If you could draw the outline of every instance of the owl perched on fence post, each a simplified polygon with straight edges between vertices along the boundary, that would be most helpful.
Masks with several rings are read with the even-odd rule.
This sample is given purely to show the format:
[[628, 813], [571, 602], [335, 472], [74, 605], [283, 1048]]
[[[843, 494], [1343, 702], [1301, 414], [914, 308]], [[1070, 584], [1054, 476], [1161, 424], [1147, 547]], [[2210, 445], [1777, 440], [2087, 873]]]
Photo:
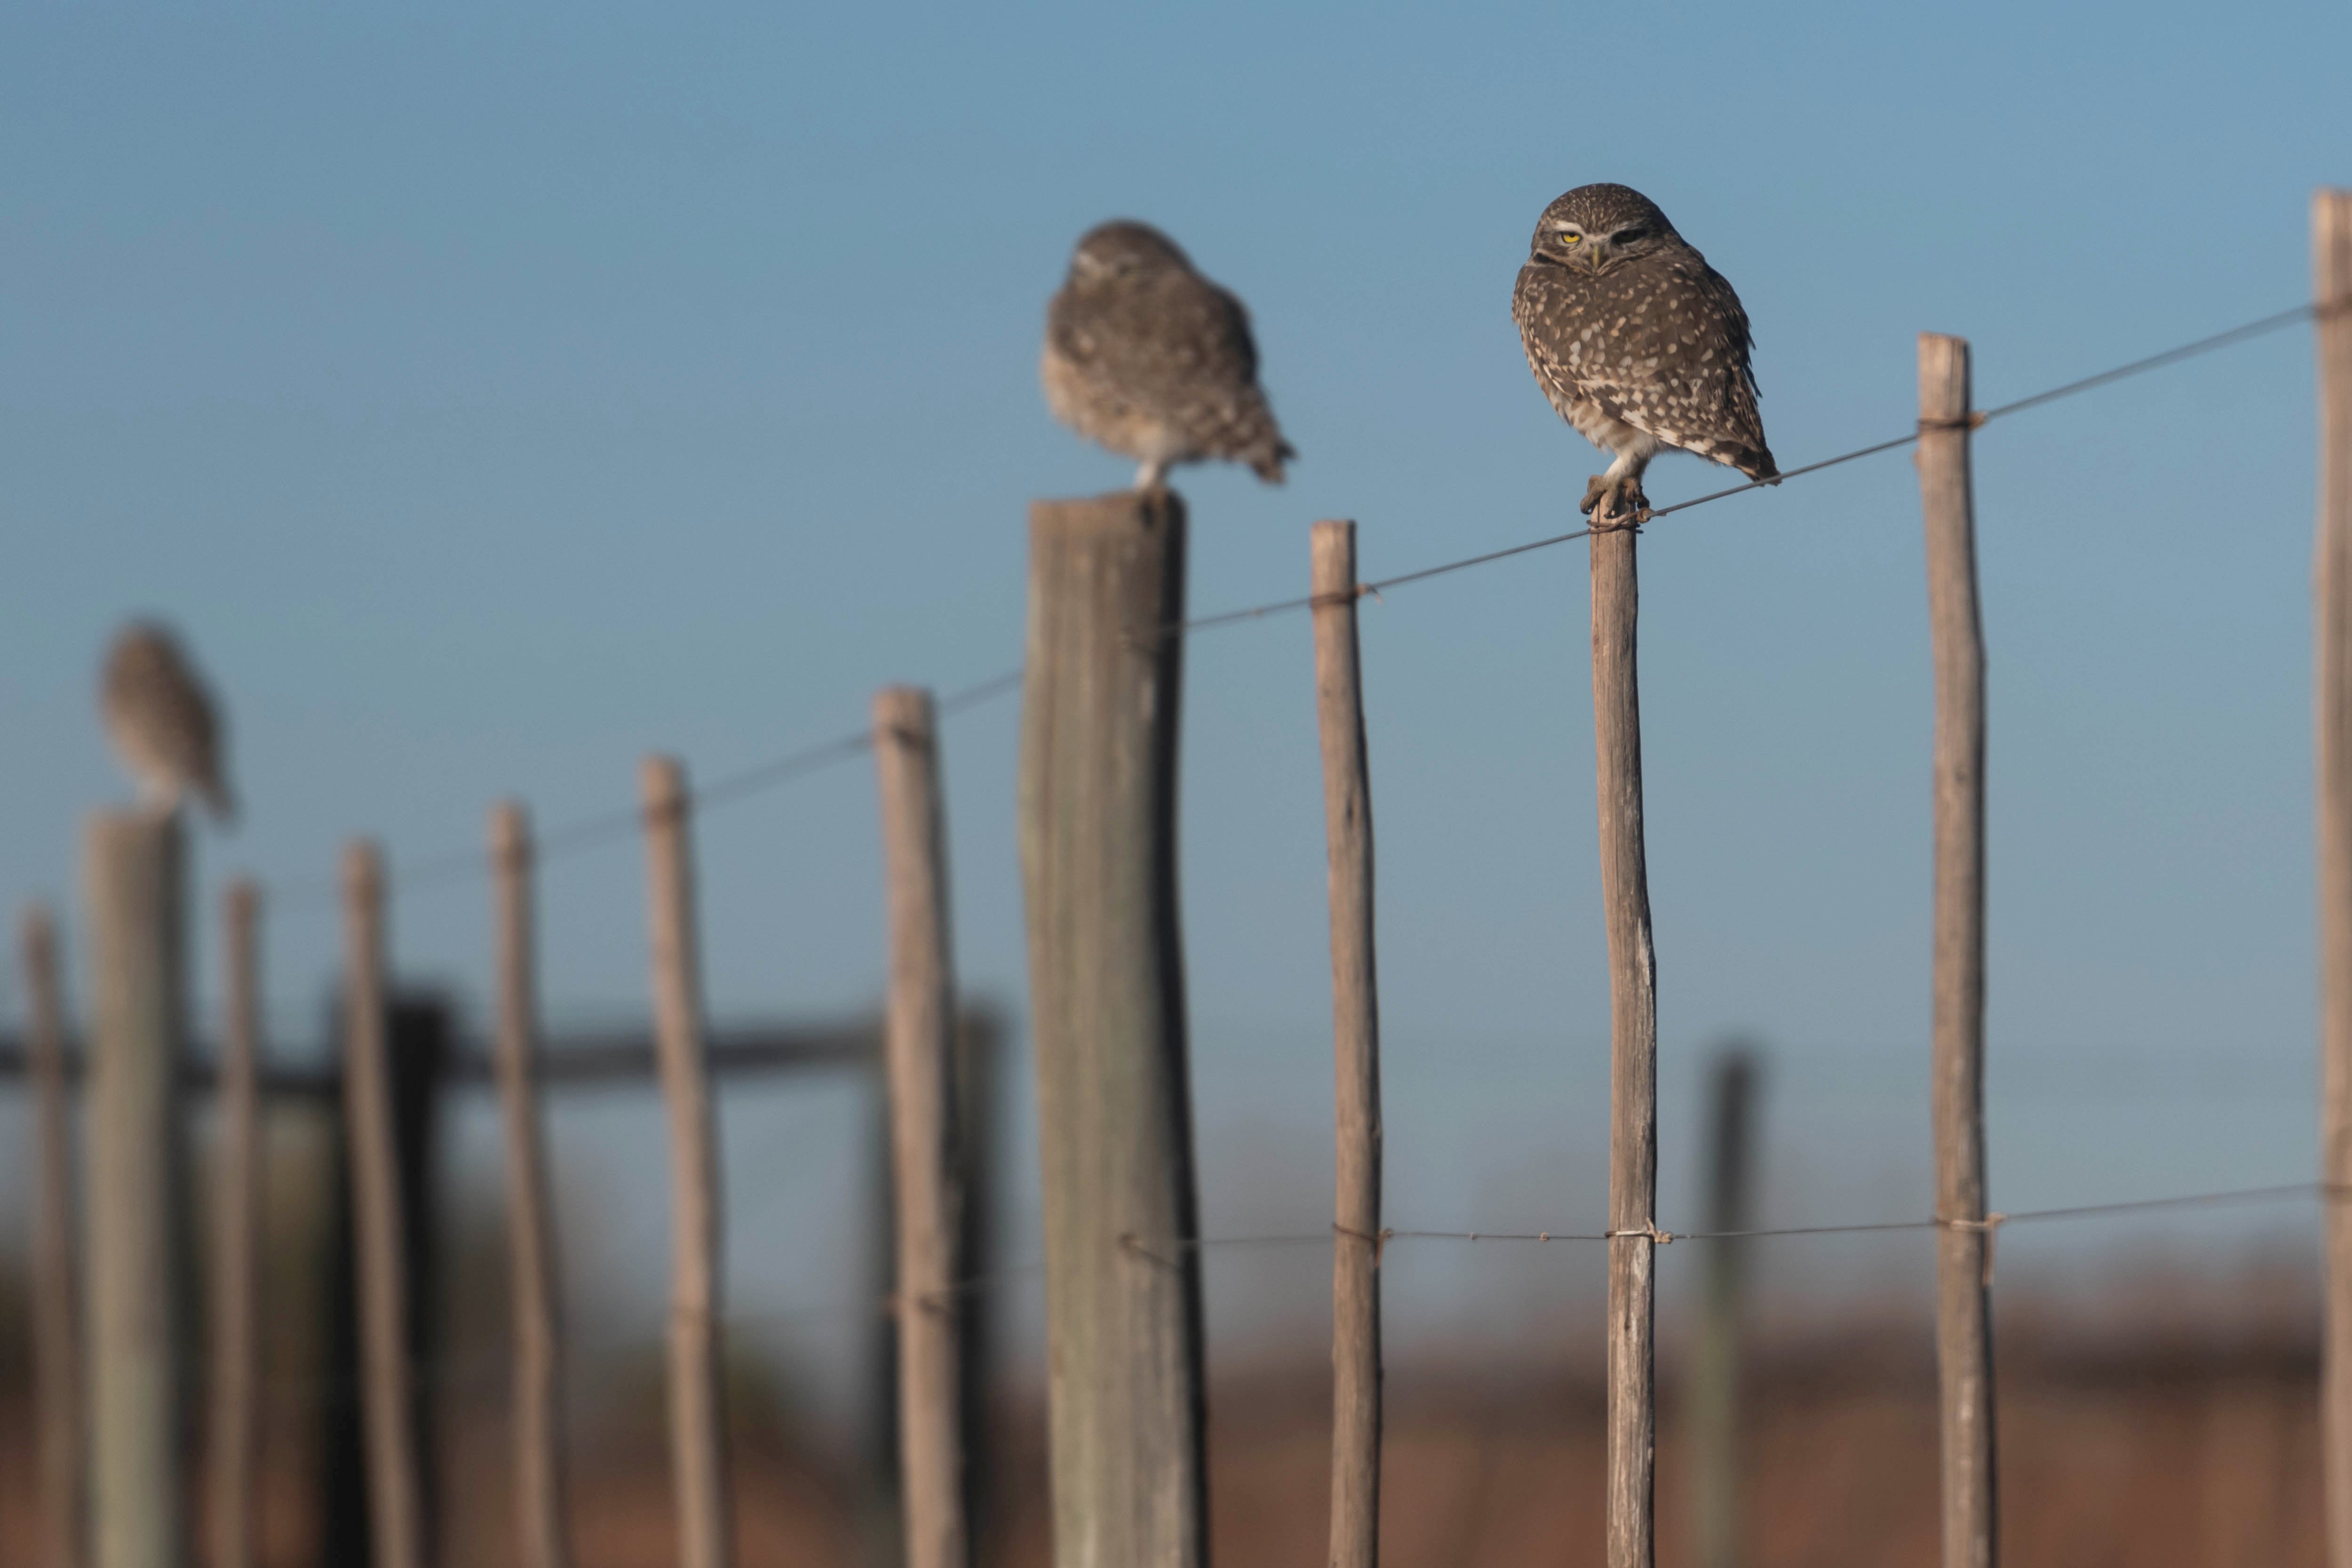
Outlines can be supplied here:
[[1159, 489], [1171, 465], [1216, 458], [1246, 462], [1267, 483], [1282, 483], [1284, 461], [1296, 454], [1283, 438], [1257, 380], [1257, 357], [1245, 309], [1237, 298], [1197, 272], [1184, 253], [1164, 235], [1139, 221], [1118, 220], [1097, 226], [1078, 241], [1064, 284], [1050, 301], [1040, 373], [1047, 402], [1055, 416], [1083, 436], [1141, 463], [1136, 489]]
[[1614, 457], [1606, 473], [1592, 478], [1580, 507], [1599, 527], [1637, 524], [1648, 510], [1640, 479], [1650, 459], [1666, 447], [1687, 450], [1761, 481], [1779, 475], [1759, 420], [1748, 320], [1734, 290], [1645, 196], [1622, 184], [1594, 184], [1570, 190], [1550, 203], [1541, 216], [1514, 292], [1514, 313], [1534, 375], [1559, 413], [1580, 433]]
[[102, 713], [109, 738], [149, 807], [161, 814], [174, 811], [186, 794], [201, 795], [217, 822], [233, 822], [236, 808], [224, 772], [222, 725], [207, 689], [171, 631], [156, 622], [134, 620], [118, 634], [106, 657], [102, 677]]

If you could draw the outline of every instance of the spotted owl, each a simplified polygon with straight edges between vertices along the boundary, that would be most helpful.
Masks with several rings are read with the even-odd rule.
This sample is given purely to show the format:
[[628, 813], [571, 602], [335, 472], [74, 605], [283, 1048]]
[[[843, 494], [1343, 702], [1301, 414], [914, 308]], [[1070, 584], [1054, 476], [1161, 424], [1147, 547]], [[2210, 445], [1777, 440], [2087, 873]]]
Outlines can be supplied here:
[[124, 627], [110, 647], [102, 671], [102, 712], [110, 740], [152, 810], [174, 811], [184, 795], [202, 795], [216, 820], [226, 823], [235, 818], [235, 801], [224, 775], [221, 724], [209, 693], [172, 632], [155, 622], [135, 621]]
[[1556, 409], [1577, 431], [1614, 458], [1606, 473], [1592, 478], [1580, 509], [1599, 520], [1642, 517], [1647, 505], [1640, 481], [1649, 461], [1664, 447], [1681, 448], [1762, 480], [1778, 476], [1759, 413], [1748, 320], [1731, 286], [1680, 236], [1656, 205], [1623, 184], [1596, 184], [1568, 191], [1543, 210], [1514, 291], [1514, 313], [1534, 375]]
[[1285, 460], [1297, 455], [1282, 436], [1257, 379], [1257, 357], [1245, 309], [1238, 298], [1201, 275], [1176, 244], [1146, 224], [1120, 219], [1097, 226], [1077, 243], [1066, 280], [1050, 302], [1040, 372], [1047, 404], [1062, 423], [1115, 452], [1139, 460], [1138, 489], [1160, 489], [1171, 465], [1216, 458], [1246, 462], [1265, 482], [1282, 483]]

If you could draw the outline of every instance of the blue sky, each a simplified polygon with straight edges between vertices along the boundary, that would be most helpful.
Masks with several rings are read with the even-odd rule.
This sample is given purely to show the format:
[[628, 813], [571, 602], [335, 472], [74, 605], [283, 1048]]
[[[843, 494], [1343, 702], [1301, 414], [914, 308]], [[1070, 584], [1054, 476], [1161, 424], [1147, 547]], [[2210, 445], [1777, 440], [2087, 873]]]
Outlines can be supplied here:
[[[1969, 335], [1981, 402], [2000, 402], [2304, 300], [2311, 188], [2352, 178], [2340, 79], [2352, 11], [1977, 6], [996, 7], [10, 7], [0, 45], [0, 711], [11, 806], [0, 826], [0, 900], [70, 895], [78, 815], [121, 794], [91, 716], [96, 654], [121, 616], [154, 609], [182, 625], [228, 700], [247, 825], [200, 851], [207, 878], [247, 868], [278, 885], [268, 974], [292, 1032], [313, 1022], [335, 946], [314, 888], [348, 833], [381, 834], [397, 864], [478, 844], [492, 799], [518, 793], [549, 826], [627, 805], [642, 751], [673, 749], [710, 777], [862, 725], [872, 689], [902, 679], [953, 689], [1018, 660], [1026, 500], [1121, 486], [1130, 468], [1055, 426], [1034, 386], [1040, 314], [1076, 234], [1110, 215], [1159, 222], [1253, 306], [1274, 405], [1302, 455], [1287, 488], [1192, 471], [1196, 610], [1302, 592], [1311, 520], [1358, 518], [1367, 574], [1387, 574], [1563, 530], [1595, 462], [1528, 376], [1507, 304], [1536, 214], [1563, 188], [1604, 178], [1642, 187], [1737, 285], [1756, 323], [1766, 424], [1785, 467], [1907, 429], [1918, 330]], [[1991, 675], [1993, 1184], [2007, 1206], [2300, 1179], [2312, 1169], [2307, 581], [2314, 430], [2308, 334], [2295, 331], [1996, 426], [1978, 440], [1979, 528]], [[1848, 1218], [1924, 1207], [1928, 679], [1915, 480], [1900, 453], [1670, 520], [1643, 541], [1643, 703], [1668, 1098], [1727, 1029], [1772, 1042], [1790, 1203]], [[1398, 1222], [1465, 1225], [1507, 1209], [1567, 1224], [1597, 1214], [1606, 1002], [1592, 840], [1584, 557], [1572, 546], [1402, 590], [1364, 611]], [[1306, 626], [1291, 618], [1196, 638], [1186, 690], [1184, 893], [1204, 1140], [1232, 1154], [1312, 1149], [1328, 1115], [1319, 806]], [[699, 826], [710, 989], [721, 1015], [856, 1009], [877, 992], [883, 940], [870, 774], [857, 763], [712, 814]], [[1017, 1009], [1024, 983], [1012, 822], [1013, 701], [954, 720], [947, 748], [963, 974]], [[549, 868], [544, 974], [558, 1015], [640, 1008], [645, 986], [639, 859], [625, 843]], [[464, 884], [402, 898], [394, 930], [403, 971], [478, 992], [488, 974], [484, 891]], [[1210, 1224], [1320, 1223], [1319, 1154], [1274, 1207], [1209, 1182]], [[1661, 502], [1717, 488], [1720, 473], [1671, 458], [1652, 473]], [[755, 1185], [772, 1152], [755, 1127], [730, 1157]], [[1690, 1163], [1669, 1110], [1668, 1223]]]

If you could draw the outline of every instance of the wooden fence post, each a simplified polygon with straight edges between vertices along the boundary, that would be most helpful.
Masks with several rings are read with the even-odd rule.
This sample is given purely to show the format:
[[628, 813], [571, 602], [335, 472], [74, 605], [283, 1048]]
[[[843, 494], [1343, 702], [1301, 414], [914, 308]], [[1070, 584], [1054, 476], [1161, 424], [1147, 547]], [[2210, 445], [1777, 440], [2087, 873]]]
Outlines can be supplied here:
[[349, 1142], [361, 1336], [362, 1388], [373, 1568], [423, 1568], [425, 1547], [411, 1345], [404, 1212], [391, 1083], [384, 873], [378, 847], [362, 839], [347, 845], [342, 864], [345, 933], [343, 1094]]
[[218, 1147], [214, 1194], [210, 1402], [211, 1568], [250, 1568], [255, 1560], [255, 1468], [258, 1426], [258, 1264], [262, 1201], [258, 1079], [262, 1006], [258, 952], [259, 889], [242, 879], [226, 889], [222, 906], [226, 1009], [218, 1071]]
[[1055, 1554], [1059, 1568], [1199, 1568], [1207, 1546], [1200, 1290], [1175, 854], [1177, 764], [1183, 609], [1185, 512], [1180, 497], [1160, 490], [1033, 504], [1019, 805], [1044, 1193]]
[[1600, 853], [1611, 980], [1612, 1089], [1607, 1364], [1608, 1388], [1608, 1568], [1651, 1568], [1654, 1556], [1654, 1291], [1656, 1131], [1656, 1026], [1655, 969], [1646, 877], [1637, 666], [1638, 592], [1635, 530], [1618, 527], [1594, 532], [1591, 542], [1592, 657]]
[[184, 847], [177, 818], [133, 812], [105, 812], [89, 819], [85, 845], [85, 891], [94, 991], [85, 1152], [89, 1249], [88, 1335], [93, 1563], [100, 1568], [168, 1568], [185, 1560], [179, 1471], [185, 1314], [184, 1167], [177, 1086], [184, 1039]]
[[2322, 985], [2323, 1180], [2329, 1187], [2326, 1205], [2327, 1306], [2324, 1342], [2324, 1451], [2327, 1560], [2332, 1568], [2352, 1568], [2352, 191], [2322, 189], [2314, 195], [2315, 298], [2324, 308], [2315, 331], [2319, 365], [2319, 464], [2315, 578], [2316, 836]]
[[682, 1568], [728, 1568], [733, 1559], [719, 1364], [719, 1248], [722, 1236], [715, 1126], [707, 1082], [705, 1026], [694, 909], [694, 873], [688, 820], [690, 803], [683, 765], [672, 757], [651, 756], [641, 766], [641, 786], [646, 834], [650, 929], [657, 1054], [668, 1122], [672, 1187], [673, 1274], [669, 1329], [669, 1406]]
[[1970, 465], [1970, 356], [1964, 339], [1924, 332], [1919, 339], [1920, 431], [1916, 458], [1922, 490], [1936, 700], [1934, 762], [1933, 1110], [1936, 1149], [1943, 1563], [1946, 1568], [1990, 1568], [1998, 1556], [1992, 1341], [1988, 1267], [1993, 1239], [1987, 1225], [1983, 1096], [1985, 718], [1984, 657], [1978, 593]]
[[35, 1099], [35, 1131], [37, 1186], [32, 1219], [33, 1346], [46, 1559], [57, 1568], [80, 1568], [87, 1557], [84, 1383], [86, 1369], [80, 1352], [80, 1296], [72, 1167], [71, 1117], [65, 1063], [67, 1031], [55, 924], [47, 908], [33, 904], [23, 914], [20, 952], [28, 1008], [27, 1063]]
[[1328, 1559], [1331, 1568], [1373, 1568], [1378, 1562], [1382, 1405], [1380, 1285], [1382, 1148], [1373, 900], [1374, 853], [1358, 638], [1355, 523], [1322, 521], [1311, 530], [1311, 572], [1318, 708], [1325, 795], [1334, 1019], [1336, 1186], [1333, 1300], [1333, 1404], [1331, 1511]]
[[971, 1556], [964, 1510], [960, 1325], [963, 1279], [960, 1134], [962, 1114], [955, 1100], [956, 1027], [944, 816], [935, 712], [929, 691], [895, 686], [877, 695], [873, 717], [888, 896], [891, 966], [885, 1035], [897, 1221], [897, 1268], [893, 1295], [898, 1328], [898, 1429], [906, 1560], [909, 1568], [964, 1568]]
[[1732, 1046], [1720, 1052], [1714, 1062], [1709, 1085], [1706, 1228], [1722, 1238], [1706, 1244], [1699, 1327], [1689, 1384], [1696, 1568], [1738, 1568], [1741, 1559], [1740, 1343], [1745, 1320], [1745, 1242], [1728, 1236], [1752, 1226], [1753, 1104], [1757, 1058], [1745, 1047]]
[[539, 1016], [536, 968], [532, 847], [527, 812], [511, 800], [494, 807], [490, 824], [499, 985], [495, 1064], [503, 1119], [515, 1360], [512, 1386], [519, 1563], [525, 1568], [568, 1568], [571, 1556], [564, 1506], [560, 1291], [538, 1092]]

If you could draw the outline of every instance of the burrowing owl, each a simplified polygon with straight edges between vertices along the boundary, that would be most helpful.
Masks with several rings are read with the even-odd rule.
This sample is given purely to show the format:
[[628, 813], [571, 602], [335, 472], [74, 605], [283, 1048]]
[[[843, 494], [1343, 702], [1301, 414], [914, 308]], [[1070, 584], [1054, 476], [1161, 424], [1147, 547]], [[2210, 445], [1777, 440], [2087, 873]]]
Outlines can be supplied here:
[[1640, 480], [1647, 463], [1664, 447], [1680, 447], [1761, 480], [1778, 476], [1759, 413], [1748, 320], [1730, 284], [1681, 237], [1657, 205], [1627, 186], [1596, 183], [1567, 192], [1544, 209], [1514, 292], [1514, 313], [1533, 373], [1555, 408], [1577, 431], [1614, 457], [1606, 473], [1592, 478], [1580, 508], [1601, 522], [1613, 516], [1637, 521], [1647, 509]]
[[121, 629], [109, 650], [102, 675], [102, 710], [106, 729], [115, 750], [152, 808], [168, 813], [190, 792], [202, 795], [216, 819], [226, 823], [234, 819], [236, 805], [224, 775], [221, 727], [210, 695], [172, 633], [153, 621], [135, 621]]
[[1140, 463], [1137, 489], [1158, 489], [1172, 464], [1217, 458], [1245, 461], [1268, 483], [1282, 482], [1284, 460], [1296, 455], [1282, 437], [1256, 378], [1257, 358], [1245, 308], [1236, 297], [1199, 274], [1175, 243], [1144, 223], [1120, 220], [1100, 225], [1078, 241], [1065, 284], [1050, 301], [1041, 374], [1047, 402], [1056, 416], [1080, 434]]

